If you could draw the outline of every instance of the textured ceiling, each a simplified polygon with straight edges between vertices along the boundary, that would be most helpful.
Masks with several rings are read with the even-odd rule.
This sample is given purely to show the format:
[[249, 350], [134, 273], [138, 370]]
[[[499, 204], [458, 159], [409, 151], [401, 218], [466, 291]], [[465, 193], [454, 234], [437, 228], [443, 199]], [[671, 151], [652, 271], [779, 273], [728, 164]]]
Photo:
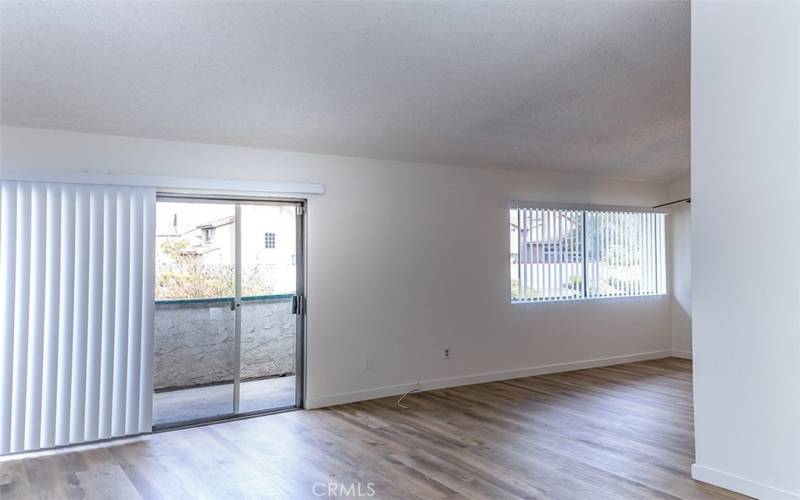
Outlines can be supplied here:
[[689, 88], [690, 8], [687, 2], [572, 2], [291, 3], [119, 2], [1, 2], [0, 11], [0, 82], [3, 124], [423, 162], [485, 167], [522, 168], [666, 181], [689, 173]]

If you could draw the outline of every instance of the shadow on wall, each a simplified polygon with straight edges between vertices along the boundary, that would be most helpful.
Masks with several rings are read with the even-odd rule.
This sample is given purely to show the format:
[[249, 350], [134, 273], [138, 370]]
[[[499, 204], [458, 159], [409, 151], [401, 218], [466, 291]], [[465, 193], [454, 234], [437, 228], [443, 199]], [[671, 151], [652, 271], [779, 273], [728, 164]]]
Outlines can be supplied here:
[[[691, 299], [691, 203], [682, 203], [674, 206], [670, 211], [671, 251], [672, 279], [671, 310], [672, 346], [673, 350], [688, 354], [692, 352], [692, 322]], [[688, 179], [686, 179], [681, 190], [688, 195]]]

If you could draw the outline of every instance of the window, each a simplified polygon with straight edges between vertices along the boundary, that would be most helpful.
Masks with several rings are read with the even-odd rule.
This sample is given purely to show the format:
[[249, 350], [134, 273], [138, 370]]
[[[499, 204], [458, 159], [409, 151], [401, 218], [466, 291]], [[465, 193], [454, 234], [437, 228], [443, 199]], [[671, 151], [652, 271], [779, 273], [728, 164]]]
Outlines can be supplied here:
[[268, 232], [264, 233], [264, 247], [270, 249], [275, 248], [276, 246], [276, 234], [271, 232]]
[[665, 278], [665, 214], [648, 212], [628, 212], [607, 210], [531, 208], [514, 207], [510, 210], [511, 266], [511, 294], [513, 302], [534, 302], [591, 298], [657, 295], [666, 293]]
[[214, 236], [215, 230], [214, 228], [203, 228], [202, 231], [203, 241], [207, 243], [212, 241]]

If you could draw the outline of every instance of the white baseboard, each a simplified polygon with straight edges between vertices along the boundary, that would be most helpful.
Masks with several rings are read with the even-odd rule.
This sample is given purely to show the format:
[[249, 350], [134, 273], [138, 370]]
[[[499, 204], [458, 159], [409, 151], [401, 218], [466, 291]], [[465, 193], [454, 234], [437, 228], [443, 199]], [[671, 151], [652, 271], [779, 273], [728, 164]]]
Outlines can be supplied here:
[[690, 351], [676, 350], [672, 350], [672, 356], [674, 357], [691, 360], [693, 356], [692, 352]]
[[[674, 350], [662, 350], [635, 354], [548, 365], [454, 377], [443, 378], [420, 381], [421, 390], [425, 391], [467, 385], [562, 372], [641, 361], [670, 357], [674, 355]], [[418, 385], [414, 382], [403, 384], [335, 394], [316, 398], [306, 398], [305, 407], [311, 409], [343, 404], [404, 394]]]
[[763, 500], [796, 500], [800, 499], [800, 494], [791, 492], [711, 468], [696, 464], [692, 464], [692, 479], [714, 485], [749, 496]]

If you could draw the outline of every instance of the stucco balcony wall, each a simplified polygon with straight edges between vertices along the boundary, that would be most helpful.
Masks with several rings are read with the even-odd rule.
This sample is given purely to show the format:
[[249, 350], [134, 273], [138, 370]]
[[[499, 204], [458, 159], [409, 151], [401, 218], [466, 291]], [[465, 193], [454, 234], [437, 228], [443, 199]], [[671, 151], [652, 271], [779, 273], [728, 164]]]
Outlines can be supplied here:
[[[154, 386], [156, 390], [220, 383], [233, 380], [233, 368], [234, 313], [231, 309], [231, 299], [211, 299], [207, 300], [173, 301], [157, 301], [155, 307], [155, 363]], [[295, 344], [296, 316], [291, 314], [291, 296], [275, 296], [267, 298], [248, 298], [242, 301], [242, 380], [290, 374], [295, 372]]]

